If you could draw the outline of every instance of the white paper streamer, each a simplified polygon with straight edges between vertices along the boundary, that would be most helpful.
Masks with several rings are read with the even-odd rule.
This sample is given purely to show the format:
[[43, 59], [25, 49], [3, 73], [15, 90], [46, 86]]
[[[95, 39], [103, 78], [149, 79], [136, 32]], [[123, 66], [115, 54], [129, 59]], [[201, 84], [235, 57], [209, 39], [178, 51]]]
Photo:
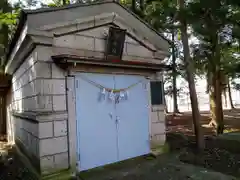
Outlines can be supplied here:
[[128, 100], [129, 96], [129, 92], [127, 91], [125, 91], [125, 100]]
[[112, 90], [109, 94], [109, 98], [111, 101], [115, 101], [115, 95]]
[[101, 102], [105, 100], [106, 100], [106, 96], [109, 101], [117, 104], [121, 102], [121, 101], [125, 101], [128, 100], [129, 96], [129, 92], [127, 91], [123, 91], [114, 93], [113, 91], [109, 92], [104, 88], [100, 90], [99, 94], [98, 101]]
[[124, 100], [125, 98], [125, 92], [120, 92], [120, 100]]
[[104, 87], [103, 90], [102, 88], [99, 94], [99, 101], [102, 101], [106, 99], [106, 91]]

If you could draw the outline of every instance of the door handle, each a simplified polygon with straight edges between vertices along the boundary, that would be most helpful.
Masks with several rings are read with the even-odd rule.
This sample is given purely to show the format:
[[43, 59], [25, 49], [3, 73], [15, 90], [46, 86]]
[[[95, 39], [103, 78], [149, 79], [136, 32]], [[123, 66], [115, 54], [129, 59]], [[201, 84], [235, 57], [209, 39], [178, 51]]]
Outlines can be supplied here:
[[120, 119], [120, 117], [118, 116], [116, 116], [116, 123], [119, 123]]

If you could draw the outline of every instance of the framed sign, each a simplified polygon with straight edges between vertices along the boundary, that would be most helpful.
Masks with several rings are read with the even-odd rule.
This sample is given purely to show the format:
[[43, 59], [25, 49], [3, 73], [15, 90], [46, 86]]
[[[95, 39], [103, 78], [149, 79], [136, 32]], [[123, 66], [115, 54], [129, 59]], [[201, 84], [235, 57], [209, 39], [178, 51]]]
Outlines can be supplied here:
[[160, 81], [152, 81], [150, 82], [151, 96], [151, 101], [152, 105], [162, 105], [163, 103], [164, 96], [163, 91], [163, 83]]
[[126, 30], [125, 30], [118, 28], [114, 27], [110, 27], [109, 30], [107, 41], [106, 58], [106, 60], [111, 61], [121, 61], [122, 57], [122, 56], [124, 45], [126, 33]]

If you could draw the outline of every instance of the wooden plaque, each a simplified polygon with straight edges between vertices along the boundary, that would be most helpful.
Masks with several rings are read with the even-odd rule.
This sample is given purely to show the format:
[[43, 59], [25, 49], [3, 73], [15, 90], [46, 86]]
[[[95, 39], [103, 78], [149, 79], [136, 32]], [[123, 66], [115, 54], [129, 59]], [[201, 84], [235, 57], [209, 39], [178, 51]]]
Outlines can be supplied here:
[[106, 60], [111, 61], [118, 62], [116, 61], [121, 61], [122, 57], [122, 56], [124, 45], [126, 33], [126, 30], [120, 29], [121, 28], [110, 27], [109, 30], [109, 32], [107, 40], [106, 59]]

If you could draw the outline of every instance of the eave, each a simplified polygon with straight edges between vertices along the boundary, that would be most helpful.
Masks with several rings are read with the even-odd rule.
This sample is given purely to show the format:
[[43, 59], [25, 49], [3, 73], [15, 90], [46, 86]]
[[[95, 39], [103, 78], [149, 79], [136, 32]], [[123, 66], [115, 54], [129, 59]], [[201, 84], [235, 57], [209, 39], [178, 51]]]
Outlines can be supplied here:
[[61, 54], [61, 55], [52, 56], [53, 61], [60, 67], [64, 69], [68, 69], [68, 68], [76, 65], [79, 64], [91, 65], [95, 66], [110, 67], [121, 68], [132, 69], [136, 69], [150, 71], [155, 72], [164, 71], [168, 71], [172, 69], [172, 67], [168, 65], [162, 64], [156, 64], [143, 62], [129, 61], [108, 61], [104, 59], [88, 58], [72, 55], [65, 54]]

